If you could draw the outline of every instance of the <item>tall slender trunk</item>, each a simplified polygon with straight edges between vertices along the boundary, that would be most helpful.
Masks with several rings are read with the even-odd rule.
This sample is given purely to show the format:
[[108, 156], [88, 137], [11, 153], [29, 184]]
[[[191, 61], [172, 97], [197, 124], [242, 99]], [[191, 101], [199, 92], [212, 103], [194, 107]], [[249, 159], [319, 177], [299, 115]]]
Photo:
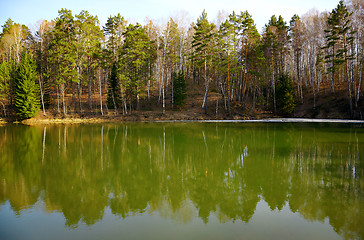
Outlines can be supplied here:
[[60, 95], [59, 91], [59, 87], [58, 84], [56, 88], [57, 90], [57, 110], [59, 114], [60, 112], [60, 104], [59, 93]]
[[216, 112], [215, 110], [216, 114], [216, 119], [218, 115], [219, 96], [220, 92], [220, 86], [221, 78], [220, 73], [218, 74], [219, 76], [217, 84], [217, 91], [218, 95], [217, 93], [216, 106]]
[[63, 82], [61, 85], [62, 104], [63, 106], [63, 112], [64, 116], [66, 116], [66, 112], [65, 97], [65, 86]]
[[124, 111], [123, 109], [123, 114], [126, 113], [124, 114], [128, 114], [127, 103], [127, 99], [126, 99], [124, 90], [122, 88], [122, 93], [123, 105]]
[[363, 64], [364, 63], [360, 64], [360, 68], [359, 72], [360, 71], [358, 75], [359, 81], [357, 90], [356, 99], [356, 105], [357, 105], [360, 99], [360, 94], [361, 84], [363, 77], [364, 73], [363, 68]]
[[[334, 80], [335, 76], [335, 67], [334, 56], [333, 59], [331, 63], [332, 65], [331, 79], [332, 85], [332, 89], [335, 96], [335, 86], [334, 82], [335, 78]], [[332, 55], [335, 56], [335, 46], [333, 46], [333, 51]]]
[[166, 67], [165, 82], [165, 92], [166, 96], [168, 94], [169, 78], [170, 74], [169, 73], [169, 69], [167, 65]]
[[173, 111], [174, 105], [174, 83], [173, 74], [171, 77], [171, 94], [172, 100], [171, 98], [172, 102], [171, 100], [172, 109]]
[[207, 114], [207, 108], [208, 94], [208, 81], [206, 81], [205, 84], [205, 88], [204, 101], [205, 105], [204, 106], [205, 114]]
[[82, 114], [82, 103], [81, 99], [82, 93], [82, 88], [81, 81], [79, 81], [78, 84], [78, 92], [79, 106], [80, 113]]
[[302, 84], [300, 74], [300, 57], [299, 50], [296, 50], [296, 66], [297, 82], [297, 91], [299, 96], [301, 100], [301, 103], [303, 103], [302, 86]]
[[100, 107], [101, 115], [103, 115], [103, 109], [102, 94], [102, 90], [101, 77], [101, 73], [99, 68], [98, 73], [99, 82], [100, 102]]
[[[344, 51], [345, 69], [345, 78], [347, 79], [348, 89], [348, 96], [349, 100], [350, 112], [351, 117], [353, 117], [353, 111], [352, 96], [351, 83], [349, 75], [348, 66], [348, 62], [347, 53], [348, 52]], [[344, 49], [347, 49], [346, 43], [346, 39], [344, 35]]]
[[228, 68], [227, 83], [228, 100], [227, 103], [228, 113], [229, 117], [231, 115], [230, 100], [231, 102], [230, 97], [230, 68], [229, 57], [229, 53], [228, 55]]
[[39, 80], [39, 84], [41, 96], [41, 101], [43, 113], [44, 117], [46, 115], [45, 111], [44, 100], [44, 95], [43, 91], [42, 87], [43, 89], [43, 83], [42, 85], [43, 80], [42, 79], [41, 81], [42, 77], [41, 75], [40, 78], [37, 80]]
[[164, 79], [165, 73], [164, 75], [165, 68], [164, 70], [165, 66], [164, 67], [165, 63], [166, 45], [164, 46], [163, 55], [162, 67], [161, 76], [161, 83], [162, 87], [161, 85], [162, 95], [162, 109], [164, 115], [165, 113], [165, 83]]
[[204, 73], [205, 87], [205, 91], [204, 98], [202, 106], [202, 108], [206, 109], [205, 110], [205, 114], [207, 114], [207, 97], [208, 87], [207, 70], [207, 62], [206, 55], [206, 51], [205, 49], [205, 54], [204, 69]]
[[[107, 75], [107, 70], [105, 68], [101, 68], [101, 74], [103, 77], [102, 76], [103, 81], [104, 91], [105, 92], [107, 93], [108, 91], [108, 87], [107, 89], [108, 84]], [[109, 114], [108, 104], [106, 102], [105, 106], [107, 114]]]
[[248, 47], [248, 43], [246, 43], [245, 49], [244, 66], [243, 72], [242, 75], [242, 82], [243, 86], [241, 86], [240, 93], [240, 100], [241, 104], [243, 104], [243, 100], [245, 97], [245, 95], [248, 79], [249, 81], [248, 76], [247, 65]]
[[164, 85], [165, 87], [163, 75], [162, 73], [162, 110], [164, 115], [165, 113], [165, 89]]
[[91, 94], [91, 85], [92, 79], [90, 65], [88, 68], [88, 102], [90, 110], [92, 110]]
[[161, 71], [162, 65], [161, 67], [160, 61], [161, 60], [157, 59], [156, 70], [158, 82], [158, 104], [160, 103], [162, 95], [162, 78]]
[[272, 78], [272, 82], [273, 96], [273, 105], [274, 113], [276, 113], [276, 94], [275, 89], [276, 91], [275, 86], [275, 76], [274, 65], [273, 54], [271, 59], [272, 63], [271, 61]]
[[313, 107], [315, 110], [316, 106], [316, 98], [315, 81], [315, 77], [316, 79], [315, 72], [315, 68], [314, 64], [315, 60], [315, 48], [311, 48], [309, 52], [309, 58], [311, 59], [310, 64], [309, 72], [310, 72], [311, 84], [314, 100]]
[[150, 100], [150, 79], [148, 79], [147, 84], [147, 97], [149, 103]]
[[43, 72], [43, 60], [42, 62], [43, 54], [43, 39], [41, 36], [40, 45], [40, 60], [41, 58], [40, 64], [41, 64], [40, 68], [40, 72], [38, 80], [39, 80], [39, 85], [41, 96], [41, 101], [43, 113], [44, 117], [46, 115], [45, 111], [44, 100], [43, 85], [44, 87]]
[[314, 100], [313, 107], [315, 110], [316, 106], [316, 97], [315, 82], [315, 78], [314, 74], [315, 75], [313, 67], [313, 62], [311, 62], [311, 82], [313, 94]]
[[75, 88], [75, 84], [76, 83], [72, 82], [72, 104], [74, 108], [74, 112], [76, 112], [76, 107], [77, 107], [76, 103], [75, 90], [76, 92]]

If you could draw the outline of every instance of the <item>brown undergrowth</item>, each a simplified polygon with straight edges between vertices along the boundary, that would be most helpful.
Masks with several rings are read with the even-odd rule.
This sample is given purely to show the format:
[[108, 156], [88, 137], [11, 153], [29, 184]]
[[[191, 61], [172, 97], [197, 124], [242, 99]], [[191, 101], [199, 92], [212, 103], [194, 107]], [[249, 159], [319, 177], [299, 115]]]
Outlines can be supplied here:
[[[0, 126], [9, 123], [19, 123], [32, 125], [39, 124], [55, 124], [59, 123], [66, 124], [91, 123], [114, 122], [133, 122], [137, 121], [147, 122], [172, 120], [240, 120], [261, 119], [282, 117], [279, 113], [275, 114], [261, 106], [258, 101], [254, 106], [252, 102], [246, 101], [243, 105], [234, 101], [231, 104], [231, 110], [229, 115], [227, 108], [227, 104], [213, 89], [208, 96], [208, 109], [207, 114], [202, 107], [203, 97], [203, 91], [196, 86], [189, 89], [185, 105], [181, 107], [172, 109], [172, 105], [170, 96], [166, 98], [166, 106], [165, 113], [163, 113], [162, 105], [155, 93], [149, 100], [146, 98], [140, 102], [140, 110], [128, 110], [128, 114], [123, 114], [121, 110], [107, 109], [103, 103], [103, 115], [101, 114], [99, 101], [97, 92], [92, 98], [93, 108], [89, 108], [87, 102], [87, 94], [84, 94], [82, 102], [84, 103], [81, 111], [72, 107], [72, 95], [67, 95], [66, 101], [68, 108], [65, 116], [58, 111], [55, 102], [51, 109], [46, 111], [46, 115], [43, 115], [43, 111], [39, 111], [39, 113], [36, 117], [19, 122], [14, 113], [6, 115], [8, 117], [0, 117]], [[304, 96], [303, 101], [296, 97], [296, 108], [292, 115], [283, 117], [307, 118], [334, 119], [363, 119], [362, 113], [364, 113], [364, 102], [362, 99], [355, 108], [355, 115], [351, 116], [349, 109], [349, 104], [346, 91], [344, 87], [337, 89], [336, 94], [333, 95], [328, 85], [321, 85], [320, 92], [316, 93], [316, 104], [314, 104], [313, 92], [309, 89], [304, 89]], [[218, 108], [216, 113], [216, 105], [218, 99]], [[106, 92], [103, 97], [106, 98]]]

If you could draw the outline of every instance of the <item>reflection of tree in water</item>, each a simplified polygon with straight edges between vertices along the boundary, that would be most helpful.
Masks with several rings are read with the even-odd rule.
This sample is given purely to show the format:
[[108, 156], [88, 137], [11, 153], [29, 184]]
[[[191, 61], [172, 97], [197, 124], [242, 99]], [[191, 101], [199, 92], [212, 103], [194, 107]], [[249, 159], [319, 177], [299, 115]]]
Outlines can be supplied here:
[[41, 133], [38, 129], [21, 126], [13, 126], [13, 125], [6, 128], [1, 128], [0, 139], [3, 139], [0, 143], [0, 174], [1, 178], [0, 191], [0, 202], [9, 201], [14, 212], [20, 215], [20, 211], [26, 207], [36, 203], [41, 191], [41, 180], [38, 175], [41, 170], [41, 152], [37, 151], [41, 148], [41, 141], [42, 137]]
[[110, 208], [112, 213], [123, 218], [141, 213], [158, 211], [161, 215], [182, 222], [190, 221], [196, 213], [206, 224], [213, 212], [222, 222], [239, 220], [247, 223], [254, 214], [258, 202], [263, 198], [272, 210], [281, 210], [287, 203], [293, 212], [297, 212], [310, 221], [322, 221], [328, 219], [336, 232], [347, 238], [363, 238], [363, 174], [363, 166], [359, 159], [363, 154], [363, 130], [348, 127], [312, 128], [307, 125], [267, 124], [195, 124], [150, 124], [59, 126], [35, 127], [13, 126], [0, 129], [0, 174], [4, 180], [0, 190], [0, 202], [9, 201], [15, 212], [33, 205], [40, 198], [49, 211], [61, 211], [67, 220], [66, 225], [77, 226], [80, 221], [91, 225], [103, 218], [106, 206]]
[[327, 141], [327, 138], [322, 137], [303, 139], [302, 145], [307, 146], [306, 151], [299, 151], [292, 157], [294, 166], [293, 175], [298, 177], [292, 179], [289, 204], [292, 212], [298, 212], [307, 219], [312, 221], [317, 220], [322, 222], [327, 218], [335, 231], [346, 238], [361, 239], [364, 237], [364, 231], [362, 226], [364, 226], [363, 216], [364, 212], [363, 183], [363, 166], [360, 160], [360, 156], [363, 156], [363, 135], [359, 136], [354, 133], [349, 135], [338, 131], [333, 139], [337, 139], [337, 142]]

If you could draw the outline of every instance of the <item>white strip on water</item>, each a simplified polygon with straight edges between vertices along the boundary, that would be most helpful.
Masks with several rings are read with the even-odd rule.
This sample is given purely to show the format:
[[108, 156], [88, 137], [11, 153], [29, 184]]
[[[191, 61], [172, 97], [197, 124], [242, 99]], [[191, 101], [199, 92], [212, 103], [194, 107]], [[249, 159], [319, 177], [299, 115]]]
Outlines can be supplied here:
[[257, 122], [264, 123], [270, 123], [268, 122], [277, 123], [281, 123], [279, 122], [288, 123], [356, 123], [363, 124], [364, 120], [358, 120], [338, 119], [319, 119], [299, 118], [271, 118], [267, 119], [249, 120], [167, 120], [155, 121], [158, 122], [210, 122], [217, 123], [222, 122], [243, 123]]

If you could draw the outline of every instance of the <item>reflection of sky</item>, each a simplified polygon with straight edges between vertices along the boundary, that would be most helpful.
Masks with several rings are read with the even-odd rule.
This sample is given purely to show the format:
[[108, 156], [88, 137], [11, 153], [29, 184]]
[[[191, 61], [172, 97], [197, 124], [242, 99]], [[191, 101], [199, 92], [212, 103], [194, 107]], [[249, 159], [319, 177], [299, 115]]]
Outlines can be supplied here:
[[287, 23], [294, 14], [301, 15], [316, 7], [319, 11], [330, 11], [338, 5], [339, 0], [293, 0], [277, 0], [273, 1], [269, 0], [257, 0], [253, 1], [229, 0], [222, 1], [218, 0], [187, 0], [181, 1], [159, 0], [150, 1], [146, 0], [129, 1], [125, 0], [105, 0], [101, 1], [97, 0], [58, 0], [53, 1], [37, 0], [0, 0], [0, 25], [3, 25], [7, 18], [11, 18], [15, 21], [27, 25], [32, 28], [38, 20], [42, 19], [51, 20], [57, 17], [58, 11], [62, 8], [66, 8], [72, 10], [73, 14], [77, 14], [82, 10], [87, 10], [93, 15], [97, 15], [101, 23], [104, 24], [109, 16], [119, 13], [132, 21], [144, 22], [146, 17], [156, 20], [161, 19], [166, 20], [170, 16], [175, 16], [177, 12], [185, 11], [190, 16], [188, 22], [195, 21], [205, 8], [211, 21], [217, 18], [218, 12], [223, 10], [229, 14], [233, 11], [239, 12], [248, 10], [257, 24], [258, 31], [260, 31], [272, 15], [282, 15]]
[[14, 212], [11, 210], [9, 202], [0, 207], [0, 239], [49, 239], [50, 235], [54, 239], [157, 239], [298, 239], [342, 239], [334, 232], [327, 219], [323, 222], [311, 222], [306, 220], [298, 213], [292, 213], [286, 204], [281, 211], [276, 210], [272, 211], [263, 199], [257, 205], [255, 213], [248, 223], [244, 223], [239, 220], [234, 222], [215, 213], [210, 215], [207, 225], [198, 216], [198, 212], [193, 210], [195, 208], [190, 201], [189, 206], [185, 206], [185, 211], [192, 215], [188, 220], [182, 223], [172, 218], [174, 214], [166, 205], [165, 209], [152, 212], [145, 211], [123, 219], [117, 215], [113, 215], [109, 207], [105, 208], [103, 219], [95, 224], [88, 226], [81, 222], [77, 228], [67, 228], [64, 224], [65, 220], [61, 212], [50, 212], [43, 211], [43, 203], [39, 202], [31, 208], [26, 210], [22, 210], [20, 216], [16, 216]]

